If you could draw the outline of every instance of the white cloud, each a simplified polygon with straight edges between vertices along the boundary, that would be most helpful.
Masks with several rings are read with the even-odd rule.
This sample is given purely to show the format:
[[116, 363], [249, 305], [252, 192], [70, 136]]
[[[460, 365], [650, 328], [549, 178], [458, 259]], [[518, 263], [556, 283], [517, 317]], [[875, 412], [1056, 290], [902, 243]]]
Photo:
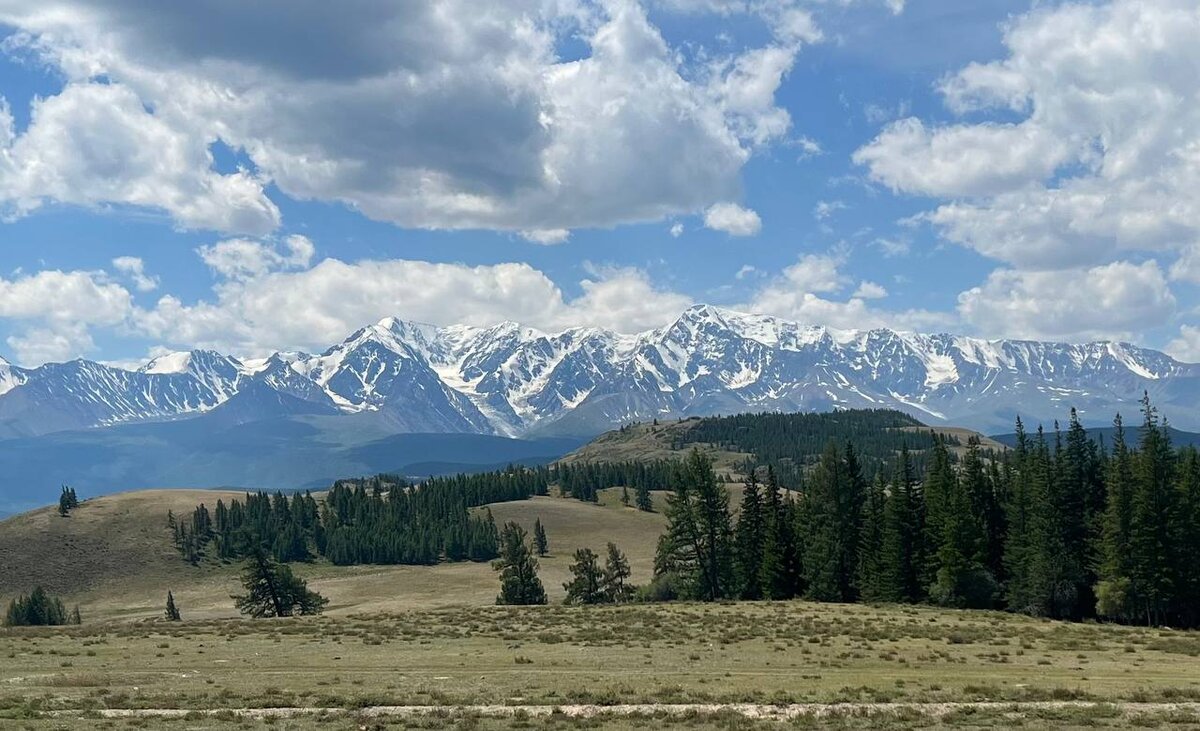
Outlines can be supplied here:
[[1200, 363], [1200, 327], [1189, 325], [1182, 325], [1178, 337], [1169, 342], [1165, 350], [1169, 354], [1179, 360], [1191, 363]]
[[875, 282], [863, 280], [859, 285], [852, 296], [864, 299], [878, 299], [888, 297], [887, 289]]
[[283, 240], [282, 248], [274, 243], [245, 239], [231, 239], [200, 247], [197, 252], [206, 265], [216, 273], [227, 279], [252, 279], [280, 269], [307, 269], [315, 252], [315, 248], [310, 240], [301, 235], [290, 235]]
[[878, 248], [884, 257], [891, 258], [905, 256], [910, 253], [911, 247], [910, 242], [904, 239], [884, 237], [879, 237], [872, 240], [872, 245]]
[[684, 225], [680, 222], [676, 222], [672, 224], [669, 230], [669, 234], [674, 238], [680, 237], [684, 232]]
[[363, 261], [352, 263], [327, 258], [308, 270], [268, 272], [252, 280], [233, 279], [217, 285], [214, 299], [187, 304], [172, 296], [164, 296], [152, 309], [138, 310], [133, 317], [137, 329], [146, 336], [177, 347], [210, 347], [242, 354], [259, 354], [278, 349], [319, 349], [339, 340], [362, 325], [390, 315], [428, 323], [491, 325], [508, 319], [551, 330], [575, 326], [603, 326], [630, 333], [663, 324], [692, 302], [688, 297], [656, 287], [643, 272], [631, 269], [598, 269], [580, 284], [584, 293], [570, 300], [544, 273], [525, 264], [507, 263], [488, 266], [471, 266], [407, 260]]
[[570, 235], [569, 229], [544, 229], [521, 231], [520, 235], [528, 241], [543, 245], [553, 245], [563, 243], [569, 239]]
[[143, 292], [154, 291], [159, 285], [159, 278], [146, 274], [144, 262], [141, 258], [130, 256], [115, 257], [111, 262], [115, 270], [127, 276], [134, 284], [137, 290]]
[[14, 351], [17, 361], [25, 365], [35, 366], [50, 360], [63, 360], [92, 350], [95, 346], [89, 331], [91, 326], [114, 326], [124, 322], [132, 310], [132, 295], [119, 284], [107, 281], [103, 273], [75, 271], [44, 270], [35, 274], [8, 279], [0, 278], [0, 317], [24, 328], [8, 337], [7, 343]]
[[[267, 181], [292, 198], [342, 202], [371, 217], [409, 227], [547, 232], [646, 221], [699, 212], [738, 193], [741, 169], [756, 149], [787, 140], [792, 120], [774, 98], [802, 45], [821, 40], [811, 12], [789, 2], [697, 4], [697, 11], [757, 14], [771, 31], [759, 47], [707, 49], [686, 40], [672, 48], [634, 0], [399, 3], [299, 5], [283, 0], [205, 6], [202, 14], [186, 3], [131, 4], [123, 0], [0, 0], [0, 23], [19, 29], [8, 41], [9, 52], [31, 51], [67, 78], [65, 91], [38, 102], [36, 124], [17, 136], [6, 111], [0, 133], [8, 170], [0, 194], [16, 216], [52, 200], [96, 207], [113, 203], [163, 210], [181, 226], [260, 235], [277, 228], [280, 213], [263, 191]], [[207, 147], [217, 140], [252, 160], [254, 172], [216, 173]], [[561, 61], [556, 50], [566, 38], [587, 44], [582, 58]]]
[[832, 298], [852, 283], [852, 279], [840, 271], [844, 261], [834, 255], [805, 255], [757, 291], [749, 303], [741, 306], [748, 311], [769, 314], [799, 322], [848, 329], [887, 327], [905, 330], [926, 330], [943, 328], [953, 321], [949, 315], [922, 310], [886, 311], [873, 308], [867, 304], [867, 298], [882, 291], [882, 287], [866, 282], [845, 301]]
[[1135, 340], [1145, 329], [1163, 323], [1174, 312], [1175, 300], [1157, 263], [1153, 261], [1136, 264], [1122, 261], [1085, 269], [1052, 272], [1003, 269], [992, 272], [984, 284], [961, 293], [958, 300], [958, 310], [964, 320], [991, 337], [1011, 337], [1037, 339], [1112, 339]]
[[[1200, 239], [1200, 208], [1194, 192], [1200, 187], [1200, 87], [1200, 13], [1194, 0], [1115, 0], [1103, 3], [1048, 3], [1012, 20], [1005, 31], [1006, 58], [968, 65], [939, 85], [950, 110], [1022, 115], [1017, 122], [973, 121], [931, 127], [914, 118], [897, 122], [855, 153], [855, 161], [867, 166], [873, 179], [901, 192], [952, 199], [925, 217], [951, 240], [1019, 268], [1059, 268], [1100, 265], [1130, 252], [1172, 253]], [[1186, 278], [1186, 265], [1175, 277]]]
[[735, 279], [741, 280], [758, 273], [759, 271], [755, 266], [747, 264], [742, 266], [735, 274]]
[[814, 208], [813, 215], [818, 221], [822, 221], [826, 220], [839, 210], [843, 210], [847, 208], [846, 204], [841, 200], [827, 201], [822, 200], [817, 203]]
[[52, 201], [90, 207], [119, 204], [165, 210], [182, 227], [261, 234], [271, 231], [279, 222], [279, 211], [265, 195], [261, 181], [245, 172], [220, 174], [213, 171], [207, 140], [167, 123], [163, 116], [149, 113], [135, 92], [121, 84], [71, 83], [58, 95], [33, 101], [29, 128], [18, 136], [13, 133], [10, 119], [0, 121], [9, 130], [0, 136], [0, 203], [9, 218], [19, 217]]
[[710, 229], [724, 232], [732, 236], [750, 236], [757, 235], [761, 230], [762, 223], [760, 218], [756, 212], [732, 202], [721, 202], [713, 205], [706, 210], [704, 217], [704, 226]]

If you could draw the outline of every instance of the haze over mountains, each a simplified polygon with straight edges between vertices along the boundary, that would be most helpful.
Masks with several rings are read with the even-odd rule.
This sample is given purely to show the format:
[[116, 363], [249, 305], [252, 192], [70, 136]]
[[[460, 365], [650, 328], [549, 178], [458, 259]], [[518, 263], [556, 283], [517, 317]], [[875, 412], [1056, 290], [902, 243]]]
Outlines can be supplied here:
[[1120, 343], [1101, 342], [1078, 345], [906, 333], [889, 330], [842, 331], [697, 305], [663, 328], [629, 336], [591, 327], [548, 334], [510, 322], [486, 328], [463, 325], [436, 327], [389, 318], [364, 328], [321, 354], [277, 353], [266, 359], [247, 361], [205, 350], [161, 356], [133, 372], [80, 359], [28, 369], [0, 363], [0, 438], [35, 437], [57, 432], [194, 418], [225, 426], [290, 417], [354, 417], [383, 433], [467, 433], [513, 437], [590, 436], [631, 420], [763, 410], [806, 411], [848, 407], [896, 407], [932, 424], [951, 423], [988, 432], [1009, 431], [1015, 417], [1048, 423], [1075, 406], [1087, 424], [1105, 424], [1117, 410], [1128, 412], [1145, 389], [1173, 423], [1185, 429], [1200, 427], [1200, 366], [1181, 363], [1160, 352]]

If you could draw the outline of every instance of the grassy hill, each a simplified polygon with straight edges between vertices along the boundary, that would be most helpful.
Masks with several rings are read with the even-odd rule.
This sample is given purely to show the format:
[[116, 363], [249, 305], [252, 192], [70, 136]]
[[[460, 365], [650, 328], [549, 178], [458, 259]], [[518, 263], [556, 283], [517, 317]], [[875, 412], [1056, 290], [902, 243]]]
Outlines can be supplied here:
[[[0, 521], [0, 606], [38, 584], [80, 606], [86, 619], [139, 619], [160, 615], [167, 591], [172, 590], [189, 618], [233, 617], [237, 614], [229, 595], [240, 590], [237, 565], [205, 560], [198, 568], [185, 563], [173, 547], [166, 520], [168, 510], [187, 515], [198, 504], [244, 496], [241, 492], [189, 490], [145, 490], [89, 499], [64, 519], [50, 506]], [[650, 579], [655, 543], [662, 528], [662, 515], [623, 507], [611, 493], [597, 505], [561, 498], [541, 497], [489, 506], [498, 524], [514, 519], [531, 531], [534, 520], [541, 519], [549, 536], [551, 555], [541, 559], [541, 574], [551, 600], [561, 599], [573, 550], [585, 546], [601, 553], [609, 540], [616, 542], [629, 557], [635, 583]], [[491, 604], [499, 587], [495, 573], [487, 563], [456, 563], [433, 566], [368, 566], [336, 567], [320, 561], [295, 568], [331, 600], [330, 612], [393, 611], [424, 607]]]

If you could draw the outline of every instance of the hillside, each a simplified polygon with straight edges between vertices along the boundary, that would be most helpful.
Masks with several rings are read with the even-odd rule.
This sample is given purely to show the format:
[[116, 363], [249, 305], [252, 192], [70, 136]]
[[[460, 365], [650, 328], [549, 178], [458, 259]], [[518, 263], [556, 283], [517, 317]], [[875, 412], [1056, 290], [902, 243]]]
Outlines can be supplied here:
[[[244, 496], [240, 492], [191, 490], [145, 490], [89, 499], [65, 518], [48, 507], [0, 521], [0, 606], [38, 584], [80, 606], [88, 619], [133, 619], [159, 616], [167, 591], [172, 590], [190, 618], [232, 617], [237, 614], [229, 595], [240, 590], [237, 565], [206, 561], [196, 568], [183, 561], [172, 545], [166, 522], [167, 510], [186, 515], [201, 501], [211, 506], [217, 500]], [[651, 574], [655, 544], [663, 526], [661, 513], [645, 513], [624, 507], [611, 495], [598, 505], [567, 499], [541, 498], [489, 505], [498, 524], [512, 519], [530, 529], [537, 518], [546, 526], [552, 554], [541, 559], [541, 574], [550, 598], [561, 599], [572, 552], [580, 546], [602, 551], [608, 541], [614, 541], [628, 554], [635, 582], [646, 582]], [[320, 561], [295, 568], [331, 600], [330, 612], [395, 611], [418, 607], [491, 604], [499, 584], [489, 564], [464, 562], [431, 566], [369, 566], [335, 567]]]
[[917, 466], [923, 465], [922, 453], [932, 445], [933, 432], [945, 436], [954, 452], [961, 454], [969, 438], [977, 437], [984, 449], [1005, 450], [1003, 443], [962, 427], [929, 426], [901, 412], [890, 410], [845, 410], [825, 413], [767, 414], [744, 414], [722, 417], [699, 417], [634, 424], [604, 434], [559, 460], [565, 464], [669, 460], [678, 458], [693, 448], [699, 448], [711, 458], [718, 474], [741, 475], [748, 461], [772, 466], [786, 485], [797, 479], [797, 474], [815, 462], [830, 441], [842, 444], [852, 440], [867, 474], [886, 468], [902, 446], [909, 449]]

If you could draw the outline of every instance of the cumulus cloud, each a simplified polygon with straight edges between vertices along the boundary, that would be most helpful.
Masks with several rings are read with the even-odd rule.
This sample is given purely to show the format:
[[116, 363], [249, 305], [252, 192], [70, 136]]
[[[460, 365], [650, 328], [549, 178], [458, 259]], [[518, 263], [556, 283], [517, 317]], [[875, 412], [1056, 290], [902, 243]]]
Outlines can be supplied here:
[[865, 281], [847, 300], [835, 297], [852, 283], [852, 279], [841, 271], [844, 262], [838, 256], [809, 254], [804, 256], [758, 290], [748, 304], [742, 306], [745, 310], [768, 314], [805, 323], [848, 329], [887, 327], [904, 330], [926, 330], [944, 328], [953, 320], [949, 315], [923, 310], [887, 311], [871, 307], [866, 300], [886, 294], [881, 287]]
[[1200, 327], [1189, 325], [1183, 325], [1180, 329], [1179, 335], [1167, 344], [1166, 352], [1181, 361], [1193, 363], [1200, 363]]
[[252, 279], [280, 269], [299, 269], [308, 267], [315, 252], [315, 247], [309, 239], [301, 235], [292, 235], [287, 237], [278, 245], [272, 242], [243, 239], [231, 239], [200, 247], [197, 252], [208, 267], [221, 276], [228, 279]]
[[704, 215], [704, 224], [707, 228], [740, 237], [757, 235], [761, 230], [762, 223], [760, 217], [755, 211], [731, 202], [721, 202], [713, 205], [707, 209]]
[[[6, 41], [7, 51], [32, 53], [66, 77], [64, 91], [35, 103], [35, 123], [17, 135], [6, 108], [0, 126], [0, 199], [14, 217], [51, 201], [93, 206], [114, 203], [162, 210], [181, 226], [260, 236], [278, 227], [280, 212], [264, 191], [268, 182], [292, 198], [342, 202], [375, 219], [422, 228], [486, 228], [529, 233], [534, 240], [562, 239], [561, 230], [654, 220], [698, 212], [737, 193], [742, 166], [756, 150], [788, 139], [793, 120], [774, 98], [802, 46], [822, 37], [812, 14], [791, 1], [695, 7], [696, 11], [757, 15], [771, 31], [760, 46], [684, 53], [669, 44], [635, 0], [394, 3], [297, 4], [281, 0], [254, 3], [156, 4], [151, 7], [125, 0], [0, 0], [0, 23], [19, 30]], [[209, 147], [215, 140], [245, 155], [254, 170], [216, 173]], [[580, 40], [588, 49], [579, 58], [561, 59], [556, 50], [565, 39]]]
[[153, 291], [159, 287], [159, 279], [146, 273], [144, 262], [140, 257], [122, 256], [113, 259], [111, 263], [116, 271], [126, 276], [131, 280], [138, 291], [144, 292]]
[[583, 294], [571, 299], [542, 272], [522, 263], [471, 266], [410, 260], [369, 260], [351, 263], [329, 258], [301, 271], [272, 271], [251, 280], [233, 279], [216, 285], [214, 298], [188, 304], [173, 296], [163, 296], [153, 308], [139, 309], [132, 318], [139, 333], [177, 347], [209, 347], [245, 354], [257, 354], [278, 349], [321, 349], [365, 324], [389, 315], [436, 324], [466, 323], [486, 326], [510, 319], [535, 327], [558, 329], [574, 326], [600, 326], [630, 333], [662, 324], [691, 303], [688, 297], [656, 287], [642, 271], [631, 269], [599, 269], [579, 283]]
[[958, 300], [958, 310], [964, 320], [990, 336], [1038, 339], [1137, 339], [1145, 328], [1163, 323], [1174, 311], [1175, 299], [1158, 264], [1152, 260], [1139, 264], [1122, 261], [1085, 269], [1055, 272], [1003, 269], [994, 271], [982, 285], [960, 293]]
[[260, 234], [271, 231], [279, 222], [279, 211], [263, 192], [262, 181], [244, 171], [227, 174], [214, 173], [207, 139], [171, 125], [161, 116], [146, 111], [143, 101], [129, 88], [121, 84], [69, 83], [58, 95], [33, 101], [30, 126], [19, 136], [13, 132], [11, 114], [0, 122], [8, 131], [0, 134], [0, 201], [9, 219], [24, 215], [50, 201], [90, 207], [115, 204], [161, 209], [183, 227]]
[[873, 282], [863, 280], [859, 285], [852, 296], [864, 299], [878, 299], [887, 297], [888, 293], [886, 289], [880, 284]]
[[[1160, 252], [1168, 261], [1172, 254], [1200, 238], [1200, 209], [1194, 193], [1200, 185], [1200, 75], [1194, 72], [1200, 62], [1200, 8], [1191, 0], [1115, 0], [1105, 3], [1046, 4], [1011, 21], [1004, 35], [1007, 57], [987, 63], [973, 63], [942, 80], [939, 89], [953, 112], [996, 112], [1020, 118], [1015, 122], [977, 121], [928, 126], [912, 117], [892, 124], [853, 156], [876, 181], [900, 192], [950, 199], [925, 217], [950, 240], [1021, 269], [1046, 269], [1101, 265], [1130, 252]], [[1186, 278], [1191, 265], [1181, 265], [1177, 278]]]
[[94, 349], [90, 328], [94, 326], [114, 326], [123, 322], [133, 310], [132, 297], [124, 287], [107, 280], [103, 273], [95, 272], [44, 270], [35, 274], [8, 279], [0, 278], [0, 317], [15, 323], [21, 329], [7, 338], [7, 343], [13, 350], [17, 361], [24, 365], [36, 365], [53, 360], [63, 360]]

